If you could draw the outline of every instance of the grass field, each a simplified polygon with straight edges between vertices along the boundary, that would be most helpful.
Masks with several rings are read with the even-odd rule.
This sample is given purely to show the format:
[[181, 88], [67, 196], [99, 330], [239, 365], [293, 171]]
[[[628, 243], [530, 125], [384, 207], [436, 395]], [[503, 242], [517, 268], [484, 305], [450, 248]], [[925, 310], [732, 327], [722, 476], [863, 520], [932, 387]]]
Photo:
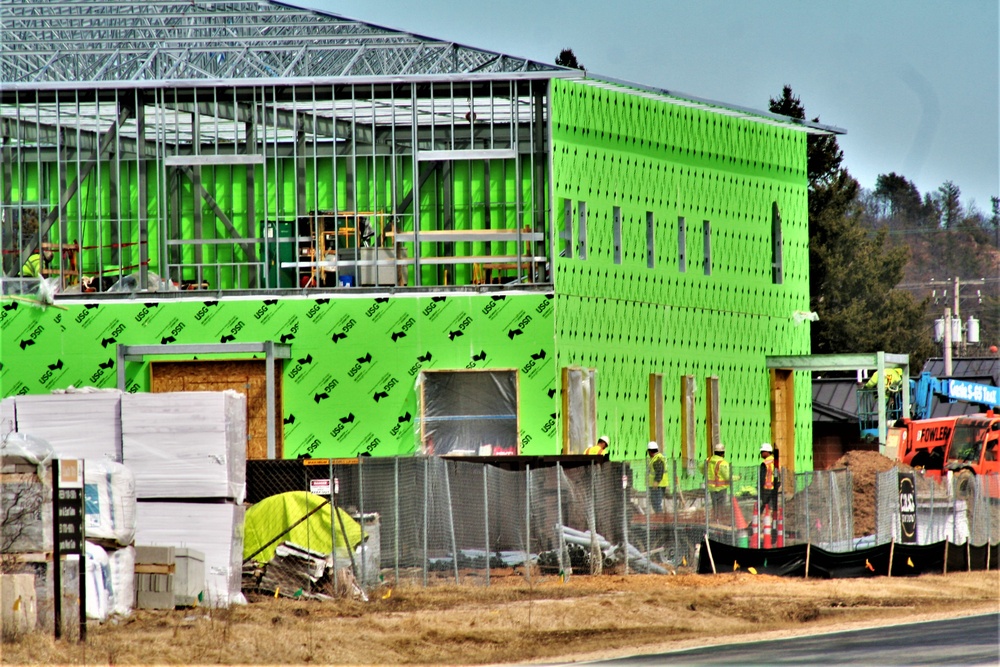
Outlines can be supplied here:
[[199, 608], [166, 612], [137, 610], [130, 618], [89, 627], [88, 643], [58, 642], [40, 633], [3, 640], [2, 664], [484, 664], [589, 659], [752, 639], [1000, 611], [1000, 575], [996, 572], [976, 572], [914, 578], [834, 580], [801, 580], [737, 573], [710, 576], [575, 576], [564, 584], [554, 577], [528, 583], [518, 576], [496, 581], [490, 586], [435, 586], [428, 588], [383, 588], [368, 602], [352, 601], [323, 602], [265, 598], [252, 599], [248, 605], [222, 609]]

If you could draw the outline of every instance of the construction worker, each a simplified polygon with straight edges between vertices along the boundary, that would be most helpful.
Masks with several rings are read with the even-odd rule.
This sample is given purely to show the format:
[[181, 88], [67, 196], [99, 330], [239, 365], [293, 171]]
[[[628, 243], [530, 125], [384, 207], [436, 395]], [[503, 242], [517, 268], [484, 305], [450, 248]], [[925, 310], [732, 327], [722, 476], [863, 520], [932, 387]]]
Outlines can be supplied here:
[[607, 435], [602, 435], [598, 440], [596, 444], [586, 449], [584, 453], [586, 455], [598, 455], [602, 456], [606, 455], [609, 447], [609, 439]]
[[669, 478], [666, 473], [666, 466], [665, 459], [659, 450], [658, 444], [654, 441], [649, 441], [647, 448], [647, 452], [649, 459], [647, 466], [647, 492], [649, 496], [650, 503], [653, 513], [662, 513], [662, 504], [665, 490], [669, 485]]
[[758, 479], [758, 490], [761, 506], [761, 514], [768, 506], [773, 511], [777, 509], [777, 494], [780, 483], [776, 475], [775, 462], [772, 445], [766, 442], [760, 448], [761, 461]]
[[35, 252], [30, 255], [22, 267], [21, 273], [23, 277], [40, 277], [43, 266], [43, 261], [46, 268], [53, 258], [53, 253], [48, 249], [41, 253]]
[[731, 476], [729, 462], [725, 460], [725, 448], [723, 443], [716, 443], [713, 448], [713, 455], [707, 459], [704, 465], [704, 472], [712, 508], [713, 515], [717, 517], [721, 516], [726, 506]]

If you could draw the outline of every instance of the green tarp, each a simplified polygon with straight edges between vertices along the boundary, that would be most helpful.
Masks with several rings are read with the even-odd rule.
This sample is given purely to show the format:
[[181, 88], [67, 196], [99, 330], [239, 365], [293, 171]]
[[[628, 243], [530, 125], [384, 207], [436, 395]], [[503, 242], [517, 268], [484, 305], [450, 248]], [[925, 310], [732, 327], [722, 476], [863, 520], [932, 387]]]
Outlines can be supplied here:
[[[305, 491], [292, 491], [268, 497], [249, 508], [245, 516], [243, 561], [251, 557], [259, 563], [269, 562], [273, 557], [276, 549], [282, 542], [289, 541], [315, 552], [328, 554], [332, 552], [332, 507], [325, 498]], [[352, 552], [363, 539], [363, 532], [359, 524], [342, 509], [338, 508], [338, 518], [336, 524], [336, 545], [339, 550], [349, 547]]]

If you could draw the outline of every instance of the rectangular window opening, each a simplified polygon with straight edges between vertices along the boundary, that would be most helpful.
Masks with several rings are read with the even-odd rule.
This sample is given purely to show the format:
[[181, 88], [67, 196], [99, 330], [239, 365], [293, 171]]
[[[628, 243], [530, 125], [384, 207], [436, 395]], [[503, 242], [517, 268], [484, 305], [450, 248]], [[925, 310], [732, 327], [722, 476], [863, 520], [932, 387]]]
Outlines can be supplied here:
[[419, 394], [420, 408], [420, 439], [424, 455], [440, 455], [449, 453], [473, 455], [517, 454], [519, 441], [517, 370], [463, 370], [459, 371], [422, 371]]
[[655, 265], [654, 242], [654, 215], [652, 211], [647, 211], [646, 216], [646, 242], [647, 268], [653, 269]]
[[705, 220], [703, 224], [703, 259], [704, 275], [710, 276], [712, 272], [711, 245], [711, 221]]
[[686, 222], [684, 217], [678, 217], [678, 266], [679, 272], [683, 273], [686, 272], [687, 267], [686, 246]]
[[586, 203], [581, 201], [578, 205], [578, 249], [579, 259], [583, 260], [587, 260], [587, 216]]
[[564, 199], [564, 216], [562, 228], [560, 235], [562, 246], [560, 256], [569, 258], [572, 257], [572, 228], [573, 224], [572, 199]]
[[621, 221], [621, 208], [616, 205], [613, 209], [613, 232], [614, 254], [614, 264], [622, 264], [622, 258]]
[[772, 202], [772, 258], [771, 262], [772, 274], [772, 282], [775, 284], [783, 284], [782, 236], [780, 212], [777, 202]]

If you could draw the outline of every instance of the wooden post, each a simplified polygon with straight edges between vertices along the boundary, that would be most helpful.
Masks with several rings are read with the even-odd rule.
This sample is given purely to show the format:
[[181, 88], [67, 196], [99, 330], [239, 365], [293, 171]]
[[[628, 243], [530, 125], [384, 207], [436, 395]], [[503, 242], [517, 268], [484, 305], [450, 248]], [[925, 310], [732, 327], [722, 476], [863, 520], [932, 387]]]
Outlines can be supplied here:
[[807, 546], [805, 566], [805, 579], [808, 579], [809, 574], [809, 570], [811, 551], [811, 542], [807, 542]]
[[706, 550], [709, 556], [713, 574], [717, 574], [716, 567], [710, 545], [709, 540], [708, 534], [706, 532], [705, 536]]
[[949, 541], [945, 540], [944, 554], [943, 567], [943, 574], [947, 574], [948, 564], [947, 560], [948, 558], [948, 551]]
[[888, 577], [891, 578], [892, 574], [892, 570], [894, 554], [895, 539], [893, 536], [891, 543], [890, 550], [890, 554], [888, 568]]

